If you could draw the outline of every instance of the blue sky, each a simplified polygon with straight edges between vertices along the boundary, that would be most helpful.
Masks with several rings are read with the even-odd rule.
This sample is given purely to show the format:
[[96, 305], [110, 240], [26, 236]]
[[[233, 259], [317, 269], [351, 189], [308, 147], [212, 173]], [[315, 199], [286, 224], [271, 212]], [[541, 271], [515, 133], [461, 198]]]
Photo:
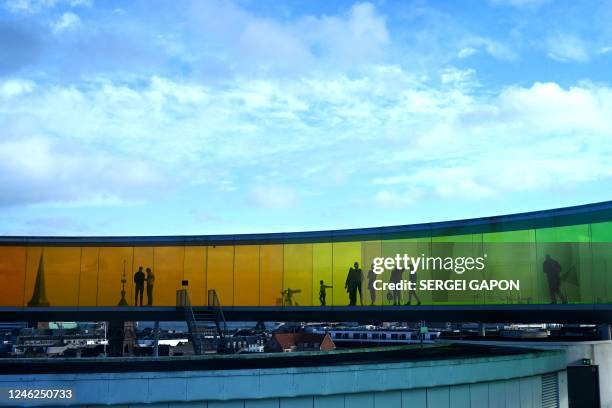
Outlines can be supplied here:
[[497, 0], [467, 1], [280, 2], [264, 1], [176, 1], [6, 0], [0, 3], [0, 235], [159, 235], [291, 231], [392, 225], [475, 217], [559, 207], [612, 199], [612, 1]]

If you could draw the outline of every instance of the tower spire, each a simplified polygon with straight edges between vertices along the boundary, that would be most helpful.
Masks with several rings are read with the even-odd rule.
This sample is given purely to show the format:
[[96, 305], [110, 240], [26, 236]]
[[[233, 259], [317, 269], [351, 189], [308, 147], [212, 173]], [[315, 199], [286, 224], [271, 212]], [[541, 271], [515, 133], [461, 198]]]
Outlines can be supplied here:
[[44, 269], [43, 254], [40, 255], [38, 269], [35, 283], [32, 297], [30, 301], [28, 302], [28, 306], [33, 307], [45, 307], [50, 306], [50, 304], [46, 297], [46, 295]]

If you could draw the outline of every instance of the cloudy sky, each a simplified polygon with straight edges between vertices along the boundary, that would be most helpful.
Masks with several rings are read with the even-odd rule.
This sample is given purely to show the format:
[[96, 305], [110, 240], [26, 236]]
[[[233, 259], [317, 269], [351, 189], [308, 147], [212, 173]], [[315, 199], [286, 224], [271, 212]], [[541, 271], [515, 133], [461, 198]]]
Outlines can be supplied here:
[[265, 232], [379, 226], [476, 217], [612, 200], [612, 1], [497, 0], [465, 1], [318, 1], [175, 1], [5, 0], [0, 4], [0, 235], [137, 235]]

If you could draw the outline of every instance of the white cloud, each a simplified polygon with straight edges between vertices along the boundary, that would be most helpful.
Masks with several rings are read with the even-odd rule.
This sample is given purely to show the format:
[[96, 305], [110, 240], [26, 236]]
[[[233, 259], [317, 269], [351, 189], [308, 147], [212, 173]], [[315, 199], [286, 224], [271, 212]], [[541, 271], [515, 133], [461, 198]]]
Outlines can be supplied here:
[[370, 3], [356, 3], [344, 17], [322, 17], [318, 18], [312, 17], [307, 18], [297, 24], [297, 30], [305, 33], [305, 40], [311, 49], [318, 53], [334, 57], [337, 62], [353, 63], [357, 61], [366, 61], [371, 62], [382, 57], [390, 42], [389, 34], [384, 17], [378, 14], [376, 8]]
[[[485, 185], [477, 179], [476, 175], [470, 166], [457, 166], [455, 167], [449, 167], [429, 168], [418, 170], [412, 174], [408, 175], [379, 178], [373, 180], [373, 184], [390, 186], [404, 185], [411, 189], [415, 189], [420, 195], [426, 192], [430, 195], [436, 195], [445, 199], [450, 198], [458, 198], [479, 199], [491, 197], [496, 195], [496, 191], [492, 188]], [[379, 191], [375, 199], [379, 202], [379, 194], [386, 198], [389, 193], [387, 189]], [[415, 193], [410, 193], [408, 197], [414, 197]]]
[[157, 189], [165, 189], [165, 183], [158, 170], [151, 167], [146, 161], [136, 158], [118, 158], [103, 152], [96, 152], [57, 142], [48, 137], [39, 136], [21, 137], [7, 137], [3, 135], [0, 145], [0, 206], [45, 203], [59, 203], [63, 206], [70, 205], [107, 205], [151, 198], [157, 194]]
[[196, 28], [203, 36], [202, 40], [209, 44], [209, 48], [215, 52], [221, 50], [224, 59], [228, 58], [233, 61], [235, 69], [242, 71], [255, 70], [266, 72], [303, 72], [310, 68], [323, 69], [327, 67], [349, 67], [357, 63], [374, 64], [384, 59], [390, 44], [389, 33], [386, 26], [386, 20], [371, 3], [356, 3], [347, 12], [334, 16], [319, 16], [307, 15], [297, 19], [288, 21], [279, 21], [257, 16], [229, 2], [210, 1], [208, 2], [195, 2], [193, 12], [191, 17]]
[[565, 89], [554, 83], [536, 83], [530, 87], [509, 87], [492, 99], [457, 105], [456, 109], [440, 110], [436, 124], [418, 123], [416, 132], [423, 135], [413, 141], [412, 145], [396, 152], [391, 168], [401, 168], [405, 165], [408, 170], [390, 175], [372, 178], [373, 187], [384, 187], [375, 198], [378, 203], [383, 198], [390, 202], [389, 187], [401, 192], [408, 188], [423, 192], [424, 196], [448, 199], [482, 199], [499, 197], [511, 192], [564, 189], [576, 184], [612, 178], [609, 160], [612, 149], [609, 140], [612, 130], [612, 117], [608, 113], [612, 107], [612, 89], [586, 84]]
[[608, 88], [589, 85], [571, 87], [567, 89], [561, 88], [557, 83], [535, 83], [531, 88], [509, 87], [499, 95], [498, 104], [499, 116], [506, 120], [516, 120], [513, 125], [515, 127], [522, 126], [524, 131], [528, 131], [549, 134], [571, 134], [579, 132], [586, 134], [598, 134], [605, 135], [612, 131], [612, 117], [607, 110], [612, 108], [612, 91]]
[[35, 83], [29, 80], [17, 79], [10, 79], [0, 83], [0, 98], [10, 98], [19, 96], [30, 92], [34, 89]]
[[62, 5], [70, 7], [78, 7], [83, 6], [90, 7], [94, 0], [5, 0], [4, 5], [7, 10], [14, 13], [24, 13], [31, 14], [36, 13]]
[[475, 84], [475, 76], [476, 72], [472, 69], [461, 70], [454, 67], [450, 67], [443, 70], [440, 75], [441, 82], [444, 84], [455, 83], [453, 84], [458, 84], [470, 82], [471, 84]]
[[476, 53], [478, 51], [474, 48], [470, 47], [461, 48], [457, 55], [459, 57], [457, 58], [463, 59], [467, 58]]
[[51, 23], [51, 27], [52, 31], [56, 34], [68, 30], [72, 30], [80, 26], [81, 22], [79, 16], [71, 12], [67, 12], [62, 14], [60, 18], [54, 22]]
[[298, 203], [298, 195], [293, 189], [281, 186], [272, 186], [268, 185], [264, 186], [255, 186], [251, 189], [250, 194], [251, 199], [257, 206], [274, 209], [285, 209], [295, 207]]
[[[518, 58], [517, 54], [507, 45], [499, 41], [490, 38], [477, 36], [471, 36], [462, 41], [464, 46], [461, 50], [470, 50], [463, 53], [469, 53], [463, 57], [466, 57], [472, 54], [478, 50], [482, 50], [495, 58], [503, 60], [514, 60]], [[463, 56], [458, 55], [460, 59]]]
[[[379, 66], [361, 70], [359, 76], [313, 75], [294, 80], [280, 78], [239, 80], [216, 87], [155, 77], [115, 82], [98, 78], [76, 86], [59, 86], [39, 83], [15, 99], [0, 101], [0, 120], [4, 124], [1, 197], [12, 197], [12, 202], [62, 202], [117, 197], [122, 201], [151, 197], [151, 190], [163, 189], [168, 178], [179, 188], [193, 186], [245, 196], [254, 205], [270, 208], [292, 208], [300, 205], [300, 196], [321, 195], [370, 180], [365, 193], [378, 205], [408, 204], [416, 197], [429, 197], [490, 199], [508, 192], [559, 188], [574, 183], [585, 183], [610, 177], [608, 162], [612, 148], [608, 141], [612, 131], [612, 89], [587, 83], [564, 88], [554, 83], [536, 83], [528, 87], [510, 86], [497, 93], [480, 93], [472, 72], [449, 68], [441, 73], [447, 80], [422, 81], [397, 66]], [[45, 192], [31, 198], [25, 192]]]
[[589, 61], [590, 57], [587, 44], [581, 38], [566, 34], [558, 34], [548, 38], [547, 43], [546, 41], [547, 55], [551, 58], [563, 62], [568, 62], [568, 61], [584, 63]]

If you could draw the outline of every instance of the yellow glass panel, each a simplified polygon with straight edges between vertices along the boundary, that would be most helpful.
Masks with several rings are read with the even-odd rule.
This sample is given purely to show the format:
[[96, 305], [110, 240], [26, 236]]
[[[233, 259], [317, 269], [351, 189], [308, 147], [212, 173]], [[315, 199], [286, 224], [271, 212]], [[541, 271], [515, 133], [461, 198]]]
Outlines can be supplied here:
[[208, 247], [207, 268], [207, 285], [209, 290], [215, 289], [222, 306], [232, 306], [234, 301], [233, 298], [233, 280], [234, 258], [234, 246], [225, 245], [223, 246], [212, 246]]
[[[313, 296], [312, 305], [323, 305], [323, 301], [328, 306], [333, 305], [333, 288], [321, 288], [321, 280], [324, 286], [332, 286], [333, 282], [333, 248], [331, 243], [319, 243], [313, 245]], [[325, 294], [324, 299], [321, 299], [323, 292]]]
[[134, 299], [134, 273], [136, 272], [132, 260], [134, 249], [130, 247], [100, 247], [99, 252], [98, 294], [97, 306], [117, 306], [122, 299], [122, 279], [125, 278], [125, 301], [132, 306], [135, 304]]
[[237, 245], [235, 249], [235, 268], [234, 291], [234, 306], [259, 306], [260, 282], [259, 259], [259, 246], [247, 245]]
[[145, 246], [143, 247], [133, 247], [133, 256], [131, 264], [133, 291], [129, 297], [135, 302], [138, 300], [138, 305], [147, 305], [147, 292], [146, 281], [141, 288], [142, 293], [135, 293], [139, 292], [134, 282], [134, 277], [137, 271], [141, 270], [146, 277], [146, 268], [153, 268], [154, 262], [154, 247], [150, 246]]
[[285, 244], [284, 249], [284, 274], [283, 281], [284, 299], [283, 304], [286, 306], [309, 306], [313, 304], [312, 301], [313, 284], [312, 279], [312, 244]]
[[205, 306], [207, 303], [206, 290], [206, 258], [207, 252], [206, 247], [196, 246], [185, 246], [184, 265], [184, 273], [183, 278], [188, 281], [188, 288], [191, 304], [195, 306]]
[[[363, 274], [364, 274], [361, 289], [362, 296], [365, 296], [364, 292], [366, 279], [365, 273], [367, 273], [367, 268], [364, 272], [361, 260], [362, 251], [361, 246], [361, 242], [337, 242], [333, 244], [333, 297], [334, 305], [341, 306], [345, 306], [349, 304], [349, 295], [345, 286], [349, 270], [353, 267], [354, 263], [358, 262]], [[357, 293], [357, 300], [356, 304], [359, 305], [362, 298], [359, 297], [359, 293]]]
[[133, 262], [132, 261], [134, 272], [141, 266], [144, 272], [147, 267], [152, 268], [154, 264], [154, 247], [134, 247]]
[[177, 247], [156, 247], [154, 250], [154, 264], [152, 270], [154, 278], [154, 285], [150, 285], [149, 279], [145, 286], [145, 292], [147, 303], [153, 306], [176, 306], [176, 291], [182, 287], [181, 282], [183, 278], [183, 274], [184, 256], [185, 250], [182, 245]]
[[99, 270], [98, 266], [99, 248], [95, 247], [83, 247], [81, 253], [81, 264], [79, 278], [79, 306], [97, 306], [97, 294], [98, 274]]
[[10, 247], [0, 247], [0, 306], [5, 306], [18, 307], [23, 306], [26, 263], [26, 247]]
[[260, 306], [280, 306], [282, 302], [281, 292], [283, 291], [283, 268], [284, 264], [283, 257], [283, 245], [260, 245], [260, 277], [261, 281], [260, 290]]

